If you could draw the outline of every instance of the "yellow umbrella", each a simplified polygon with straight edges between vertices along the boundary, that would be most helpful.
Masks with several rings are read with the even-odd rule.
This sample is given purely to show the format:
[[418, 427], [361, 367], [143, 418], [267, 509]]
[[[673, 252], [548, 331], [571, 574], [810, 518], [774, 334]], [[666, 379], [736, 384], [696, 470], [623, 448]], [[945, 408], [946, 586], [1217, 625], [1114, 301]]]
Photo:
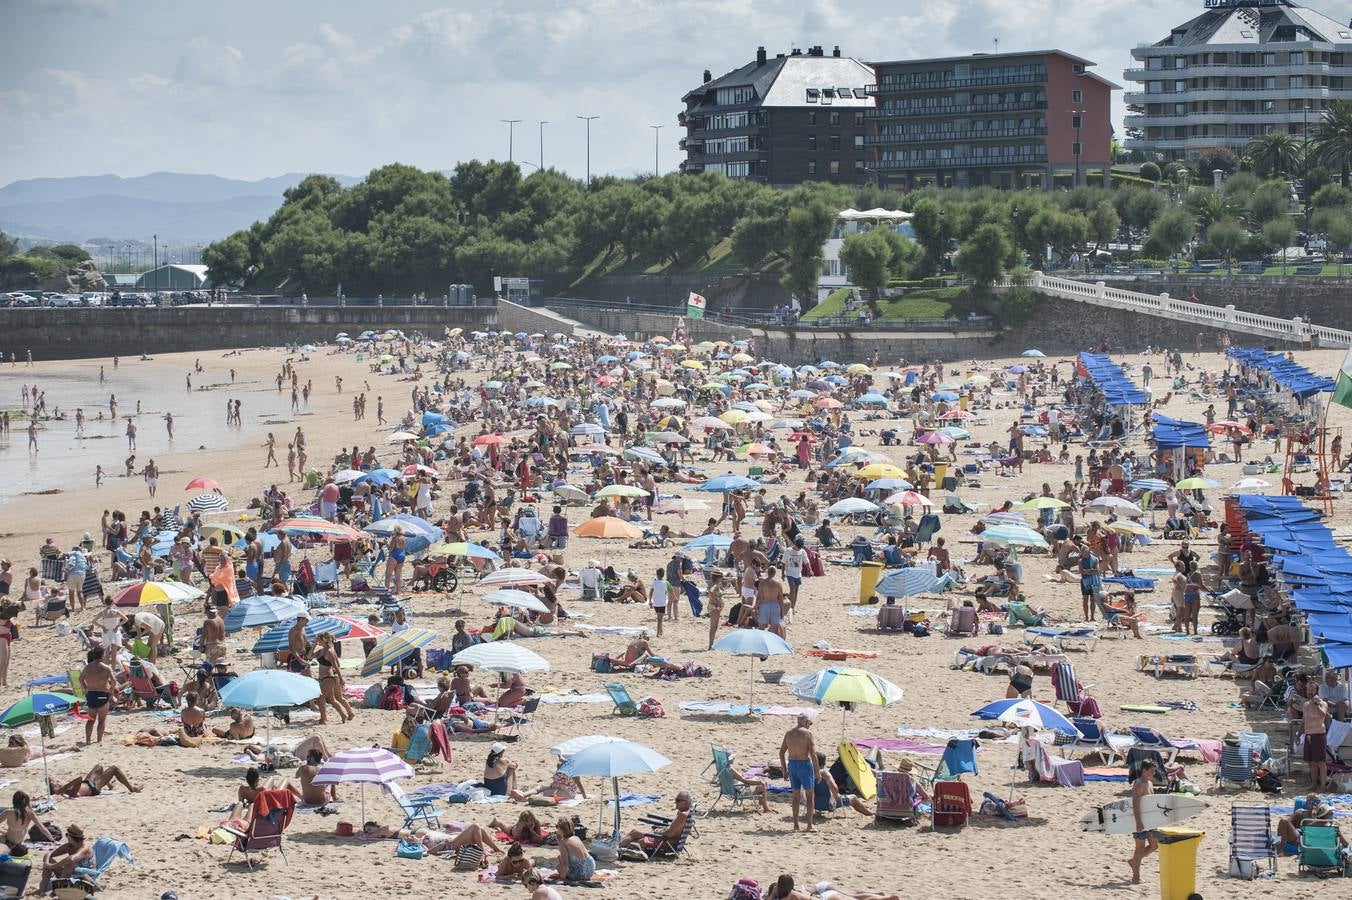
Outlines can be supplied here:
[[869, 372], [870, 368], [866, 365], [861, 363], [856, 363], [849, 366], [845, 371], [849, 374], [863, 374]]
[[706, 366], [701, 361], [691, 358], [683, 360], [680, 364], [682, 367], [695, 370], [705, 370]]
[[716, 349], [715, 342], [704, 340], [695, 345], [696, 349], [707, 351]]
[[746, 421], [748, 417], [748, 413], [740, 409], [729, 409], [718, 417], [725, 422], [732, 425], [740, 424]]
[[1136, 535], [1143, 535], [1148, 536], [1150, 533], [1149, 529], [1137, 522], [1125, 520], [1118, 520], [1108, 523], [1105, 527], [1110, 530], [1125, 534]]
[[458, 336], [463, 332], [463, 328], [459, 327], [451, 328], [448, 333], [450, 337], [454, 337]]
[[897, 466], [885, 463], [873, 463], [863, 467], [855, 473], [856, 477], [872, 481], [883, 478], [904, 478], [904, 472]]
[[736, 353], [731, 358], [731, 362], [742, 364], [750, 363], [754, 361], [753, 357], [745, 353]]

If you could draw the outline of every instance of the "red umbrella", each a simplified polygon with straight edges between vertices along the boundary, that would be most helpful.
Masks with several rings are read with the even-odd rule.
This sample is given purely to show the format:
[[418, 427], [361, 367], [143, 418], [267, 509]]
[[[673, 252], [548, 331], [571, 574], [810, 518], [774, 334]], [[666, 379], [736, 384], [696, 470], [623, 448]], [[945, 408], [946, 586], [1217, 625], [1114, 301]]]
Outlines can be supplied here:
[[330, 617], [350, 625], [349, 630], [340, 637], [335, 637], [335, 641], [342, 641], [364, 639], [376, 639], [386, 634], [383, 630], [372, 625], [365, 620], [354, 617], [339, 615], [331, 615]]
[[220, 483], [212, 479], [205, 477], [197, 477], [190, 481], [185, 487], [185, 491], [202, 490], [220, 491], [223, 487]]
[[472, 443], [479, 446], [498, 445], [508, 443], [508, 439], [502, 435], [496, 434], [484, 434], [475, 438]]
[[806, 432], [795, 432], [789, 435], [788, 440], [796, 442], [805, 439], [811, 442], [816, 442], [816, 438], [813, 434]]

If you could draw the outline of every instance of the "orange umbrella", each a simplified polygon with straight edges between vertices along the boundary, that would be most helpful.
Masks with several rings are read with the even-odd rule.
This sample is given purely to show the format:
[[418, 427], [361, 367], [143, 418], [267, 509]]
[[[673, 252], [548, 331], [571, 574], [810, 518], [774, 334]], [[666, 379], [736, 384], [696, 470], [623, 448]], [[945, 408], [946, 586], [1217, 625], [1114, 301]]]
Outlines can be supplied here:
[[473, 444], [480, 446], [508, 443], [508, 438], [498, 434], [485, 434], [479, 436], [474, 439]]
[[598, 538], [621, 538], [633, 540], [641, 539], [643, 534], [642, 530], [623, 520], [612, 516], [602, 516], [589, 519], [575, 529], [575, 535]]

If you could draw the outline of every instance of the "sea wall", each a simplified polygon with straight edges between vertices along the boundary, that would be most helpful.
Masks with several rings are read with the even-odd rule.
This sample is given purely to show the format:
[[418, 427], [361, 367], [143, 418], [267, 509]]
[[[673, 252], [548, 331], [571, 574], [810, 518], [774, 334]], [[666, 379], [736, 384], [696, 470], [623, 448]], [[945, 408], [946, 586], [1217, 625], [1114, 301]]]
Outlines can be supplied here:
[[356, 335], [365, 330], [396, 329], [439, 337], [447, 327], [490, 328], [496, 323], [496, 306], [344, 306], [181, 306], [133, 308], [36, 308], [0, 309], [0, 352], [24, 354], [30, 349], [35, 359], [65, 359], [278, 345], [285, 342], [331, 341], [339, 331]]
[[1305, 321], [1336, 328], [1352, 330], [1352, 279], [1290, 276], [1286, 277], [1250, 276], [1165, 275], [1105, 279], [1111, 287], [1153, 294], [1166, 293], [1172, 298], [1188, 300], [1195, 291], [1195, 301], [1216, 306], [1233, 305], [1237, 310], [1287, 319], [1299, 316]]

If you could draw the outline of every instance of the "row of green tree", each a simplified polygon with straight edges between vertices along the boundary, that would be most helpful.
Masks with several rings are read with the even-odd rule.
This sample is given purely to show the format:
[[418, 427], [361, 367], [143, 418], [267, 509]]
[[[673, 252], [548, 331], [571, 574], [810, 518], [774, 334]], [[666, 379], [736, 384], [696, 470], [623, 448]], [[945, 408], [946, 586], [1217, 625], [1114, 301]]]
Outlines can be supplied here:
[[[774, 271], [805, 308], [811, 307], [823, 262], [822, 248], [843, 208], [899, 207], [911, 213], [914, 243], [885, 228], [847, 237], [842, 257], [861, 287], [881, 286], [891, 279], [920, 277], [953, 267], [985, 284], [1018, 265], [1104, 252], [1166, 259], [1192, 249], [1200, 256], [1239, 257], [1281, 250], [1296, 237], [1290, 184], [1240, 171], [1219, 188], [1191, 187], [1176, 194], [1139, 185], [1112, 189], [1083, 187], [1063, 192], [929, 189], [903, 194], [816, 182], [782, 190], [713, 173], [640, 179], [597, 178], [589, 187], [552, 169], [523, 176], [511, 162], [461, 163], [450, 176], [397, 164], [374, 170], [362, 183], [346, 188], [330, 177], [313, 175], [285, 193], [284, 203], [269, 219], [212, 244], [202, 252], [215, 284], [239, 284], [257, 291], [330, 294], [341, 284], [348, 295], [443, 295], [449, 283], [471, 283], [486, 293], [494, 275], [544, 277], [550, 291], [562, 291], [591, 275], [626, 263], [681, 269], [728, 251], [747, 269]], [[1326, 185], [1313, 196], [1314, 222], [1336, 247], [1352, 246], [1352, 194], [1338, 185]]]
[[21, 251], [17, 240], [0, 231], [0, 288], [15, 289], [36, 287], [40, 282], [69, 272], [78, 264], [91, 258], [89, 254], [78, 246], [73, 244], [39, 245]]

